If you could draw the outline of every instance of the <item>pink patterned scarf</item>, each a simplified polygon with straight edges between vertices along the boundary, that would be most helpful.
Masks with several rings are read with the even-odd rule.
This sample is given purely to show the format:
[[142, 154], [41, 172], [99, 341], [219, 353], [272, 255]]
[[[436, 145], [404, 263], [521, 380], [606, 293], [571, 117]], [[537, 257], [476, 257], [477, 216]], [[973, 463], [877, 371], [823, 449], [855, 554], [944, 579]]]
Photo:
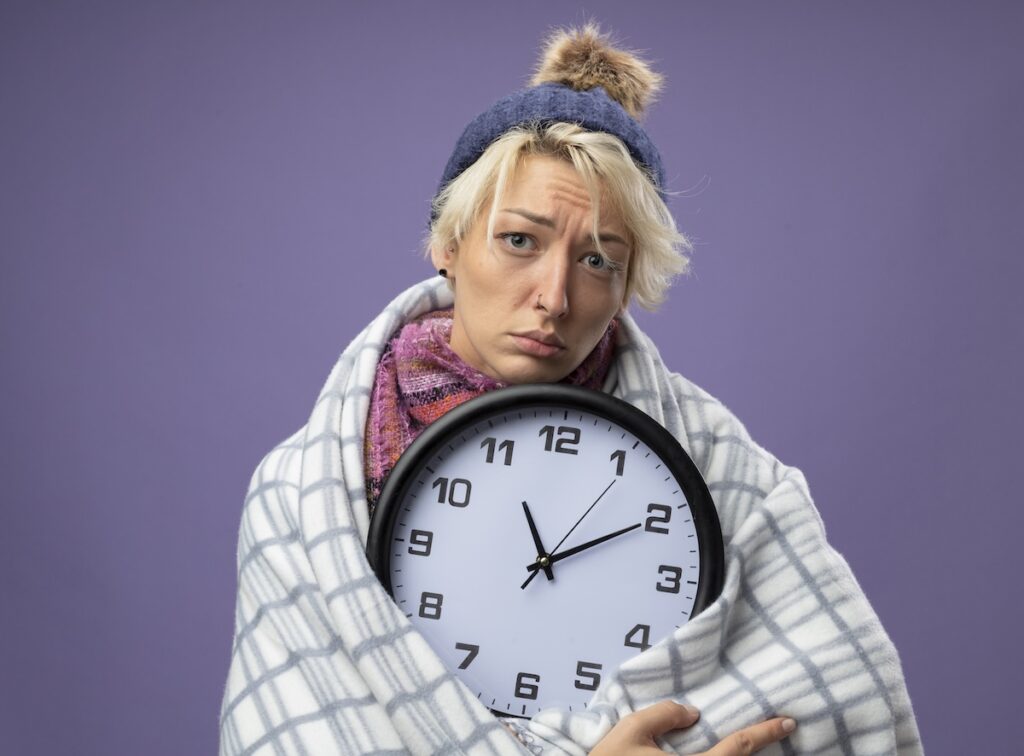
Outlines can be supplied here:
[[[405, 325], [389, 342], [378, 364], [367, 421], [364, 452], [367, 498], [372, 512], [390, 472], [401, 455], [426, 426], [460, 404], [483, 393], [506, 385], [469, 366], [450, 349], [449, 342], [452, 325], [452, 309], [427, 313]], [[600, 390], [613, 358], [617, 320], [613, 319], [597, 345], [578, 367], [560, 382]]]

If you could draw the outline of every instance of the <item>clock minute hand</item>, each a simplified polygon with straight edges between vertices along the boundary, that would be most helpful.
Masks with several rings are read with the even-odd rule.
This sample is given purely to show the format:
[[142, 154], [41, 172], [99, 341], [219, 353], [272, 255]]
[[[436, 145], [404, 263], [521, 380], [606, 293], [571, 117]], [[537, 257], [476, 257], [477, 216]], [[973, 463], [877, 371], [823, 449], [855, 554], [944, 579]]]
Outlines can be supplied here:
[[[640, 522], [635, 524], [603, 536], [584, 543], [564, 551], [555, 553], [549, 556], [549, 563], [552, 564], [568, 557], [576, 554], [636, 529], [642, 526]], [[539, 561], [527, 566], [527, 569], [536, 571], [541, 568]]]
[[530, 510], [526, 501], [522, 502], [524, 511], [537, 553], [538, 564], [543, 568], [546, 576], [549, 581], [554, 580], [553, 571], [550, 565], [549, 556], [543, 545], [537, 528], [531, 514]]

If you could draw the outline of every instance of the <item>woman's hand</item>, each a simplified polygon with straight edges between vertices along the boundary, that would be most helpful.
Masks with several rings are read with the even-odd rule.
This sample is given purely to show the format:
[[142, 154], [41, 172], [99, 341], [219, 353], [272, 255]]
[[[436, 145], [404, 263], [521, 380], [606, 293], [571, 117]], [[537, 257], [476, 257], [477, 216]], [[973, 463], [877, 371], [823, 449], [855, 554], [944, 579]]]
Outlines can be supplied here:
[[[673, 730], [691, 727], [699, 718], [699, 713], [696, 709], [669, 701], [663, 701], [637, 711], [621, 719], [590, 753], [591, 756], [653, 756], [665, 754], [653, 739]], [[790, 718], [774, 718], [742, 729], [728, 736], [707, 752], [703, 756], [747, 756], [791, 734], [797, 724]]]

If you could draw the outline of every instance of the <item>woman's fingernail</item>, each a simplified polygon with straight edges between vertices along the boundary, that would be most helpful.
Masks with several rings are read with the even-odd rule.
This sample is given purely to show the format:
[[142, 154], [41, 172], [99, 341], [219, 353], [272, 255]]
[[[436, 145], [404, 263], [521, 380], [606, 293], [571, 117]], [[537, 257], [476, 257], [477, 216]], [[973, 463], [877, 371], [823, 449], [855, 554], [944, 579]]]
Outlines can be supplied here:
[[699, 716], [699, 711], [696, 707], [686, 704], [682, 704], [683, 707], [689, 715], [694, 716]]
[[782, 729], [788, 733], [794, 731], [796, 728], [796, 721], [790, 718], [782, 720]]

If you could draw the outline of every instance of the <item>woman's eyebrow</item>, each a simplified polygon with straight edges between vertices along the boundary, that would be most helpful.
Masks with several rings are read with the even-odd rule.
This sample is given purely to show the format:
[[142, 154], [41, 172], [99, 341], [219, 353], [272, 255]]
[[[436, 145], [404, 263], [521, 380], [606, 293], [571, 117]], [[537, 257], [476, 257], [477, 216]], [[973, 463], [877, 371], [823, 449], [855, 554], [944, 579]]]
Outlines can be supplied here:
[[[555, 224], [554, 220], [548, 217], [536, 214], [520, 208], [503, 208], [502, 212], [517, 214], [536, 224], [553, 229], [555, 228]], [[616, 242], [628, 247], [627, 242], [618, 235], [610, 233], [600, 233], [598, 239], [601, 243]]]

